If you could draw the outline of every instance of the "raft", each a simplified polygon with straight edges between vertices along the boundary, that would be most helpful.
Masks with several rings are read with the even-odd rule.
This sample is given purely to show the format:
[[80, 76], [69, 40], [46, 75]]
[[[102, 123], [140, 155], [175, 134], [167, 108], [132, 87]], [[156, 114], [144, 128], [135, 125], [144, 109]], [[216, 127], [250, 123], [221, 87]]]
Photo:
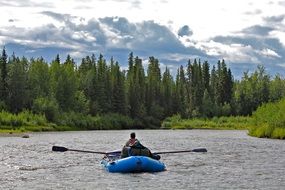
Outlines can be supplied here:
[[101, 163], [105, 169], [109, 172], [114, 173], [129, 173], [148, 172], [160, 172], [165, 170], [166, 168], [164, 163], [158, 160], [156, 160], [146, 156], [131, 156], [129, 157], [120, 159], [112, 161], [110, 161], [103, 159]]

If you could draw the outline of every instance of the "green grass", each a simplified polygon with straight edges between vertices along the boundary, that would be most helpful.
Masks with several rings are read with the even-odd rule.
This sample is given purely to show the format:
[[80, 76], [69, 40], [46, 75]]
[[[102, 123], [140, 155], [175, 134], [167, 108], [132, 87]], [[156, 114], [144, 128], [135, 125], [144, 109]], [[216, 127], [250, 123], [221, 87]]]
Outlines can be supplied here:
[[15, 133], [31, 131], [39, 131], [50, 130], [54, 130], [51, 124], [46, 120], [45, 116], [37, 114], [34, 114], [28, 111], [24, 111], [18, 114], [13, 114], [8, 112], [2, 111], [0, 113], [0, 132], [5, 133]]
[[281, 101], [273, 103], [268, 103], [261, 106], [253, 113], [251, 117], [243, 117], [239, 116], [231, 117], [216, 117], [209, 119], [199, 118], [187, 119], [183, 119], [178, 115], [173, 116], [165, 119], [162, 124], [162, 128], [171, 129], [241, 129], [248, 130], [250, 135], [256, 137], [262, 138], [285, 139], [285, 97]]
[[81, 113], [69, 112], [71, 113], [63, 113], [58, 116], [58, 120], [53, 123], [48, 121], [47, 120], [44, 115], [39, 114], [35, 114], [28, 111], [24, 111], [18, 114], [14, 114], [4, 111], [0, 111], [0, 133], [16, 133], [34, 131], [34, 132], [51, 131], [65, 131], [88, 130], [97, 130], [120, 129], [130, 129], [137, 125], [134, 120], [126, 116], [118, 114], [108, 114], [101, 116], [97, 116], [85, 115]]
[[233, 129], [244, 130], [249, 129], [252, 125], [252, 118], [248, 117], [239, 117], [241, 116], [233, 117], [216, 117], [209, 119], [202, 118], [186, 119], [181, 119], [180, 115], [176, 115], [172, 117], [170, 117], [165, 119], [162, 124], [162, 128], [171, 129], [228, 129], [235, 130]]
[[249, 135], [252, 136], [262, 138], [282, 139], [285, 139], [285, 128], [274, 127], [266, 125], [261, 125], [263, 126], [253, 127], [249, 130]]

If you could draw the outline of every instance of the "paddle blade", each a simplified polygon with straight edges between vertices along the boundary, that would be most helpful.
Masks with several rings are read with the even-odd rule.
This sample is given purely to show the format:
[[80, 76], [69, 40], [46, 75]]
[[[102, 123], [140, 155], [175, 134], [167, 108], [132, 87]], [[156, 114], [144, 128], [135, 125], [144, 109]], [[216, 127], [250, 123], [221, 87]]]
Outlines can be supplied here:
[[52, 151], [63, 152], [68, 151], [68, 149], [64, 147], [57, 146], [53, 146], [52, 149]]
[[198, 149], [193, 149], [192, 152], [207, 152], [207, 149], [205, 148], [196, 148]]
[[112, 151], [106, 152], [106, 154], [111, 154], [116, 155], [116, 154], [120, 155], [121, 154], [121, 150], [116, 150]]
[[180, 153], [195, 152], [207, 152], [207, 149], [203, 148], [196, 148], [198, 149], [188, 150], [183, 150], [171, 151], [157, 152], [152, 153], [154, 154], [165, 154]]

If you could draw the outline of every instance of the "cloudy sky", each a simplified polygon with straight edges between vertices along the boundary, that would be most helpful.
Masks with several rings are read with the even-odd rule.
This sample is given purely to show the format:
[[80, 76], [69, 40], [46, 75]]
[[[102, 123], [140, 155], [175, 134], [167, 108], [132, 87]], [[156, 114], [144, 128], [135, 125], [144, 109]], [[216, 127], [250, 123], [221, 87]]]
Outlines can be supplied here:
[[50, 61], [59, 53], [64, 60], [68, 53], [77, 61], [87, 55], [102, 53], [108, 59], [112, 56], [118, 61], [122, 67], [126, 67], [128, 54], [132, 51], [136, 55], [144, 59], [146, 65], [149, 56], [153, 56], [159, 59], [162, 67], [166, 65], [174, 71], [180, 65], [186, 65], [188, 59], [200, 58], [202, 62], [206, 60], [215, 65], [218, 60], [224, 59], [232, 70], [236, 78], [241, 77], [244, 71], [254, 71], [259, 64], [263, 64], [268, 72], [272, 75], [279, 73], [285, 76], [285, 0], [198, 0], [77, 0], [0, 0], [0, 45], [1, 49], [5, 46], [10, 56], [13, 51], [17, 56], [36, 57], [43, 56], [46, 60]]

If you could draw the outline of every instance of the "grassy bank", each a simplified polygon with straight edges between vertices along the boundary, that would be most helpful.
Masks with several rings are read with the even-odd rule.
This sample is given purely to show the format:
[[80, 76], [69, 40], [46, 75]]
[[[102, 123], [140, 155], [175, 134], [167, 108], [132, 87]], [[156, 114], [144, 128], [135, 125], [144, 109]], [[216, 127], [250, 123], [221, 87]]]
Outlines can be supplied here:
[[168, 129], [246, 129], [250, 132], [248, 134], [252, 136], [262, 138], [285, 139], [285, 98], [280, 101], [273, 103], [268, 103], [261, 106], [253, 113], [251, 117], [242, 117], [238, 116], [234, 117], [216, 117], [209, 119], [198, 118], [190, 119], [183, 119], [178, 115], [173, 116], [165, 119], [162, 124], [162, 127]]
[[0, 115], [0, 132], [16, 132], [14, 133], [29, 131], [40, 131], [53, 130], [53, 128], [52, 124], [48, 123], [45, 117], [46, 116], [33, 114], [27, 111], [22, 112], [18, 114], [12, 114], [1, 110]]
[[187, 119], [183, 119], [178, 115], [176, 115], [165, 119], [162, 124], [162, 127], [168, 129], [233, 129], [240, 129], [238, 130], [245, 129], [249, 129], [252, 125], [252, 118], [250, 117], [239, 117], [241, 116], [233, 117], [215, 117], [210, 119], [202, 118]]
[[137, 123], [132, 119], [128, 117], [117, 114], [109, 114], [102, 116], [98, 116], [94, 117], [89, 115], [85, 115], [78, 113], [70, 112], [72, 113], [63, 113], [57, 116], [56, 121], [50, 122], [46, 119], [44, 115], [34, 114], [28, 111], [25, 111], [18, 114], [14, 114], [2, 111], [0, 113], [0, 132], [5, 133], [16, 133], [32, 131], [36, 132], [45, 131], [54, 131], [87, 130], [96, 130], [119, 129], [129, 129], [137, 126]]
[[[123, 129], [146, 128], [157, 128], [159, 122], [154, 121], [150, 118], [142, 120], [134, 120], [129, 117], [117, 114], [108, 114], [101, 116], [94, 116], [71, 112], [69, 113], [64, 113], [57, 115], [56, 120], [52, 122], [49, 122], [44, 115], [31, 113], [33, 112], [25, 111], [18, 114], [14, 114], [4, 111], [0, 111], [0, 133], [17, 133], [33, 131], [37, 132], [46, 131], [53, 131], [98, 130]], [[164, 129], [202, 129], [243, 130], [249, 130], [249, 135], [262, 138], [285, 139], [285, 99], [278, 102], [265, 104], [261, 106], [255, 111], [251, 117], [242, 117], [238, 116], [232, 117], [216, 117], [209, 119], [205, 118], [183, 119], [178, 115], [166, 118], [162, 123], [161, 127]]]

